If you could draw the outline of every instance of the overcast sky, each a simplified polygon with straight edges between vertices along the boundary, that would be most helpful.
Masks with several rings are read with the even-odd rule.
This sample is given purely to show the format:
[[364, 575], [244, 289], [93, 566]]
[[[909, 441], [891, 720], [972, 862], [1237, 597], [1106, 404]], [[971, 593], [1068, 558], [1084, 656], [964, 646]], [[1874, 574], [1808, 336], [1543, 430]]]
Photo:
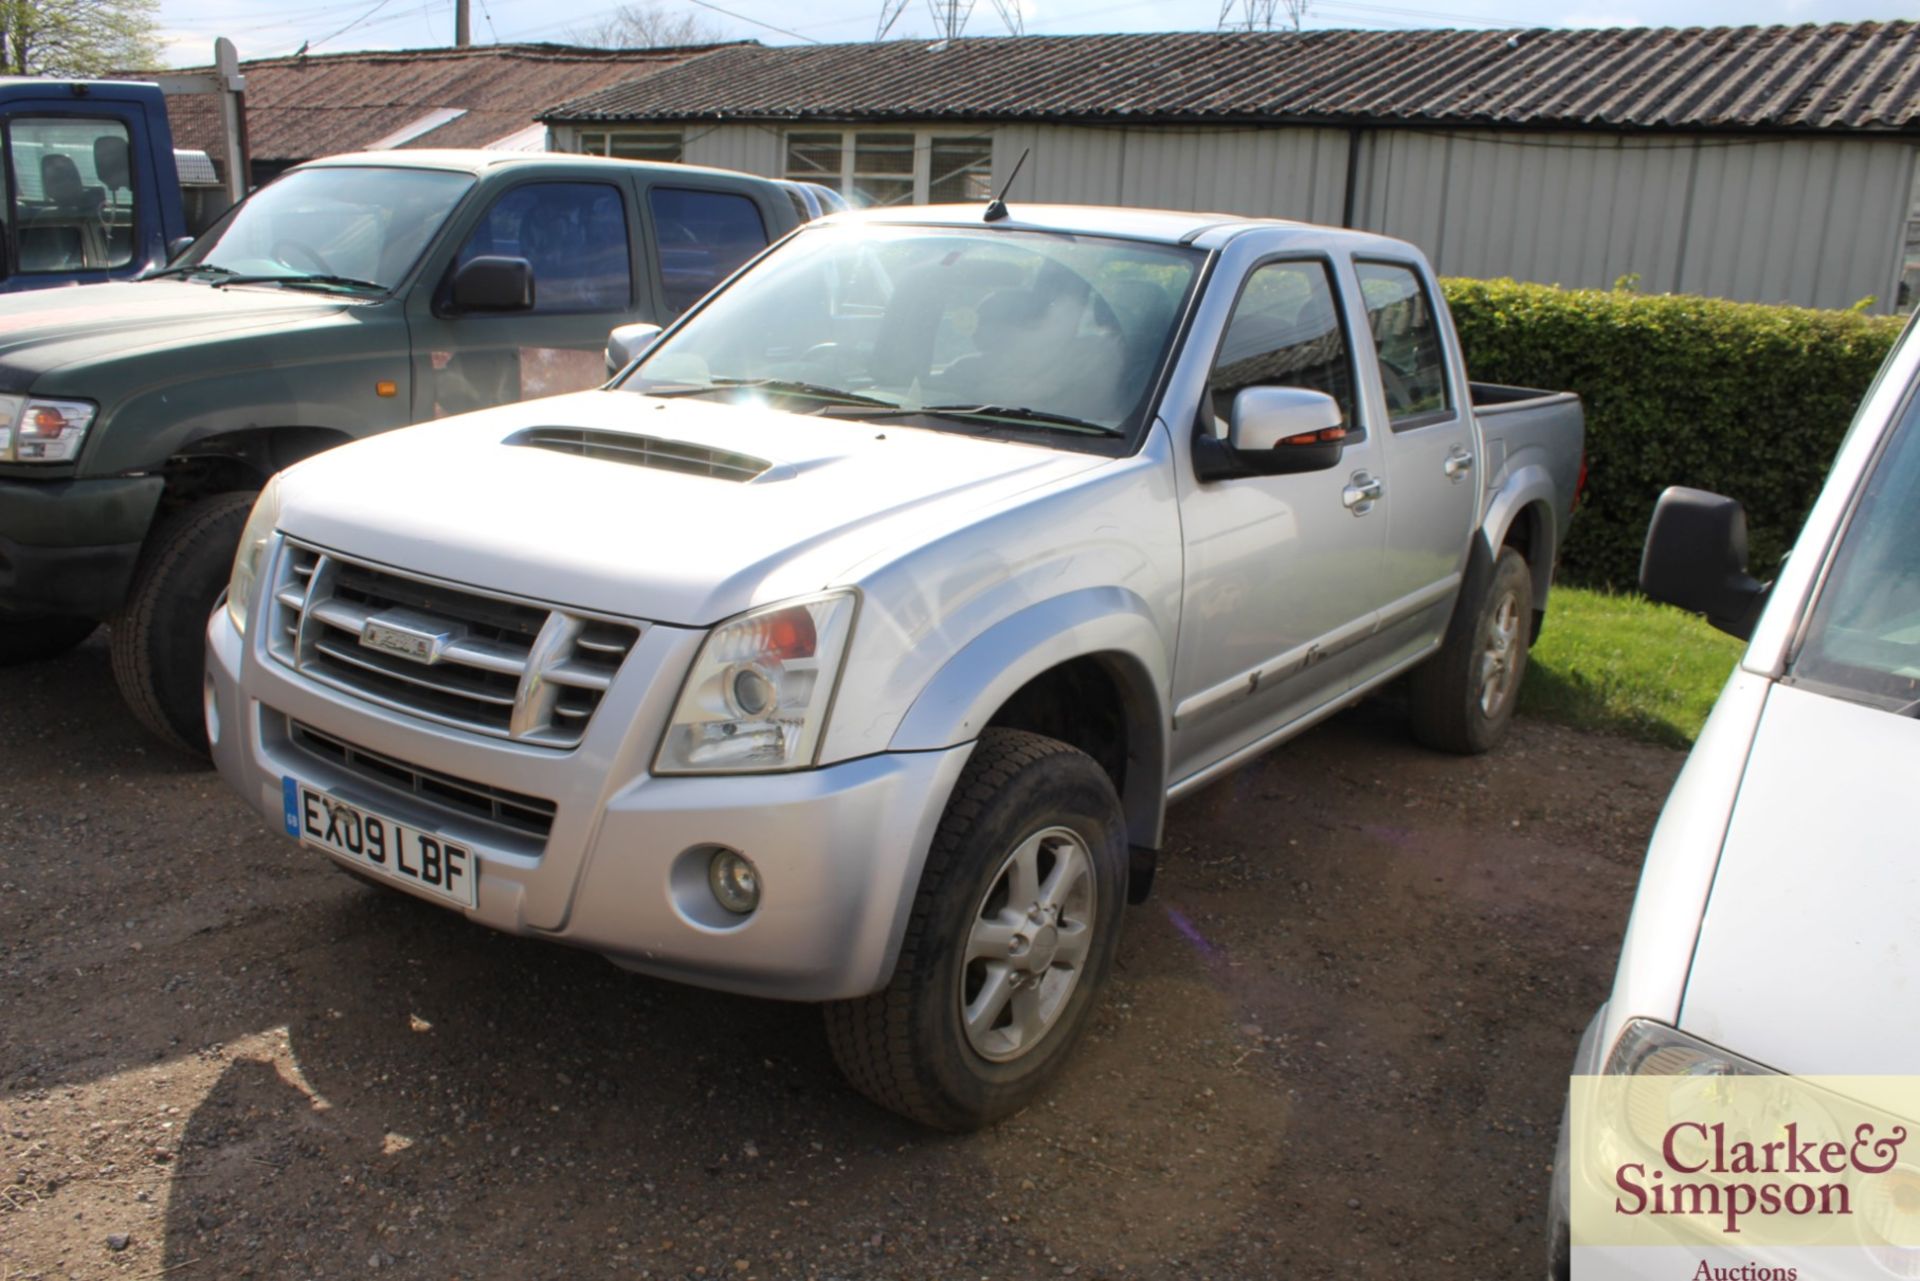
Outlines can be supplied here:
[[[293, 53], [304, 41], [316, 52], [444, 46], [452, 42], [454, 0], [162, 0], [162, 36], [173, 65], [210, 62], [212, 41], [221, 34], [233, 38], [243, 59]], [[1914, 17], [1913, 0], [1567, 0], [1559, 9], [1540, 9], [1511, 0], [1311, 0], [1305, 26], [1316, 28], [1786, 24]], [[862, 41], [873, 38], [883, 0], [716, 0], [721, 11], [686, 0], [663, 0], [662, 8], [699, 13], [724, 38], [751, 38], [773, 44]], [[1213, 29], [1220, 16], [1221, 0], [1019, 0], [1029, 34]], [[563, 41], [618, 6], [600, 0], [472, 0], [475, 42]], [[893, 37], [925, 36], [935, 30], [928, 0], [906, 0]], [[992, 0], [976, 0], [966, 33], [993, 36], [1007, 30]]]

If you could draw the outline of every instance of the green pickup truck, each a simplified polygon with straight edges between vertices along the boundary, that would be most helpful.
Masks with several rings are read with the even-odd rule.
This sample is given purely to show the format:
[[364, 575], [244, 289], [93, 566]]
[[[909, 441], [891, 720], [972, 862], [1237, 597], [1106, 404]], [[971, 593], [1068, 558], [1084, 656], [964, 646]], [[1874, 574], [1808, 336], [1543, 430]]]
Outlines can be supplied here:
[[562, 154], [406, 151], [334, 156], [296, 168], [249, 198], [164, 269], [143, 280], [0, 297], [0, 666], [61, 654], [109, 621], [114, 675], [131, 709], [151, 730], [187, 750], [203, 749], [203, 633], [255, 494], [274, 471], [356, 437], [466, 411], [602, 383], [608, 331], [621, 323], [668, 322], [760, 250], [820, 209], [817, 193], [797, 185], [721, 171]]

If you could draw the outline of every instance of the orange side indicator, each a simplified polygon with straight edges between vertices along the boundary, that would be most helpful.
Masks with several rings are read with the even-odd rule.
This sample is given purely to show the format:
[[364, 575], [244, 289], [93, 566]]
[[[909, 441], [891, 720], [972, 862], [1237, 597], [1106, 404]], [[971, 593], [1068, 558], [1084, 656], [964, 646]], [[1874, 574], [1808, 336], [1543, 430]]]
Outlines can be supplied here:
[[392, 380], [381, 380], [376, 382], [375, 389], [378, 396], [385, 398], [391, 398], [397, 395], [397, 383]]
[[1343, 440], [1348, 433], [1342, 425], [1317, 431], [1298, 434], [1284, 438], [1277, 442], [1275, 447], [1300, 446], [1337, 442]]

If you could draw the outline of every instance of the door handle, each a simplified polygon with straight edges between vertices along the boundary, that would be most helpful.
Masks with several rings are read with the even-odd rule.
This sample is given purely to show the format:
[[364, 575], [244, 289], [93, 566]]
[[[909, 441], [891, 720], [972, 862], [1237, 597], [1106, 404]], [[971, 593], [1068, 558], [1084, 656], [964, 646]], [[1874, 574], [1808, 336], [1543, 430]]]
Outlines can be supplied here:
[[1352, 473], [1348, 485], [1342, 490], [1342, 503], [1357, 516], [1364, 515], [1371, 511], [1374, 503], [1382, 497], [1384, 490], [1382, 482], [1363, 471]]
[[1472, 454], [1461, 451], [1449, 455], [1443, 465], [1444, 472], [1451, 480], [1460, 481], [1471, 469], [1474, 461]]

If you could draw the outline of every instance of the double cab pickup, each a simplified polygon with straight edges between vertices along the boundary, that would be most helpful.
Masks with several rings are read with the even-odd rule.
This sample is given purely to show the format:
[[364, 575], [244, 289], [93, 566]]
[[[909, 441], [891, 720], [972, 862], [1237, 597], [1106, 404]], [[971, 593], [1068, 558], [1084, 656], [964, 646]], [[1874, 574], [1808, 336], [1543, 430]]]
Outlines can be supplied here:
[[0, 297], [0, 665], [42, 659], [72, 647], [109, 621], [114, 675], [129, 706], [153, 733], [187, 750], [203, 749], [202, 691], [204, 620], [224, 585], [241, 525], [270, 474], [333, 445], [411, 423], [602, 383], [606, 332], [619, 323], [667, 321], [820, 206], [804, 186], [695, 167], [554, 154], [417, 150], [337, 156], [297, 167], [249, 197], [169, 265], [141, 280]]
[[619, 373], [603, 388], [451, 418], [336, 449], [279, 474], [247, 517], [227, 599], [208, 621], [206, 728], [220, 772], [276, 828], [350, 870], [500, 929], [588, 948], [644, 973], [736, 992], [823, 1003], [832, 1050], [853, 1084], [880, 1103], [938, 1128], [978, 1127], [1021, 1107], [1056, 1074], [1083, 1031], [1114, 962], [1126, 903], [1148, 892], [1169, 805], [1398, 676], [1408, 675], [1414, 733], [1450, 752], [1486, 751], [1506, 729], [1577, 493], [1583, 425], [1575, 396], [1469, 384], [1437, 282], [1417, 248], [1374, 234], [1222, 215], [994, 205], [834, 215], [803, 225], [665, 330], [614, 334]]

